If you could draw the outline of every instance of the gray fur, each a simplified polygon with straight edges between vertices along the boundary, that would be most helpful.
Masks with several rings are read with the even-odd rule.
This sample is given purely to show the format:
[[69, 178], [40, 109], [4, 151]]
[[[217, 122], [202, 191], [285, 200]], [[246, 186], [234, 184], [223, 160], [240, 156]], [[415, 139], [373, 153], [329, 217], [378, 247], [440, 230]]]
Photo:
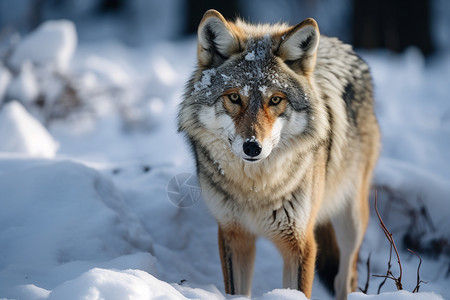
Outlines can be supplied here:
[[[341, 259], [347, 262], [340, 266], [335, 282], [338, 299], [343, 299], [354, 287], [349, 286], [356, 275], [352, 273], [350, 264], [356, 253], [365, 231], [364, 216], [368, 210], [366, 206], [372, 171], [378, 155], [379, 143], [379, 130], [373, 111], [372, 84], [368, 66], [353, 52], [352, 48], [336, 39], [321, 36], [317, 52], [293, 61], [284, 61], [278, 51], [290, 29], [285, 25], [255, 27], [238, 21], [241, 31], [231, 34], [238, 39], [239, 48], [228, 57], [220, 57], [224, 61], [218, 65], [213, 56], [209, 65], [199, 65], [188, 82], [179, 114], [179, 130], [185, 133], [192, 147], [205, 200], [223, 232], [239, 229], [239, 236], [265, 235], [279, 247], [285, 261], [283, 280], [286, 287], [310, 290], [308, 279], [311, 270], [303, 266], [311, 257], [315, 258], [315, 240], [301, 238], [312, 234], [309, 224], [323, 224], [331, 222], [335, 227], [341, 252]], [[279, 141], [273, 148], [268, 156], [256, 164], [249, 164], [238, 157], [230, 150], [230, 143], [236, 136], [230, 136], [226, 128], [210, 128], [201, 121], [200, 115], [213, 110], [211, 123], [228, 114], [223, 105], [223, 93], [230, 89], [236, 89], [250, 98], [248, 108], [256, 112], [262, 108], [261, 103], [266, 91], [279, 91], [286, 94], [288, 103], [284, 113], [277, 118], [284, 120]], [[223, 254], [228, 271], [224, 271], [226, 286], [234, 288], [226, 292], [248, 293], [249, 287], [236, 282], [240, 275], [233, 272], [231, 257], [238, 254], [227, 250]], [[304, 130], [284, 129], [296, 117], [305, 122]], [[314, 66], [314, 60], [306, 64], [301, 60], [316, 58], [315, 67], [311, 74], [303, 69], [305, 65]], [[300, 46], [309, 51], [311, 39], [306, 36]], [[354, 226], [349, 232], [350, 238], [341, 238], [346, 226]], [[290, 254], [281, 249], [292, 247], [301, 247]], [[308, 20], [308, 34], [313, 33], [312, 21]], [[253, 265], [250, 261], [248, 266], [239, 266], [248, 275], [248, 267]], [[251, 280], [246, 280], [245, 285], [251, 284]], [[208, 18], [216, 12], [209, 12]]]

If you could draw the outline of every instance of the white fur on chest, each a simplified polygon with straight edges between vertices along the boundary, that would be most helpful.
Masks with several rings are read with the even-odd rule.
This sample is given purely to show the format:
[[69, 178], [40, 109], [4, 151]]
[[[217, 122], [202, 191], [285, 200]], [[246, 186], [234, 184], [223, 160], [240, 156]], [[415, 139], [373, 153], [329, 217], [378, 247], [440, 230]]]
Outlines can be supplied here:
[[[298, 190], [302, 176], [306, 172], [310, 157], [306, 157], [303, 164], [292, 166], [296, 154], [290, 151], [276, 151], [263, 161], [257, 164], [250, 164], [244, 162], [230, 151], [221, 147], [216, 146], [209, 149], [213, 159], [217, 159], [217, 170], [223, 179], [223, 185], [218, 188], [214, 187], [204, 178], [200, 177], [204, 199], [215, 218], [222, 224], [231, 224], [236, 222], [255, 234], [269, 235], [290, 226], [305, 229], [311, 212], [310, 194], [304, 193], [297, 193], [293, 195], [294, 191]], [[286, 168], [293, 168], [297, 171], [295, 178], [291, 178]], [[224, 189], [234, 197], [228, 200], [225, 195], [221, 193], [219, 189]], [[292, 205], [288, 203], [292, 200]]]

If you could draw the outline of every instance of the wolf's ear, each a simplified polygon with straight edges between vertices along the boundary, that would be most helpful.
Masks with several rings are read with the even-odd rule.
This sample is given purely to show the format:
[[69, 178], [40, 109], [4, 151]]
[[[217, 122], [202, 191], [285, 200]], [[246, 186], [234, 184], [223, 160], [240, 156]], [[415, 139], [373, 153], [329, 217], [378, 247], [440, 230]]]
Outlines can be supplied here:
[[314, 69], [316, 60], [316, 56], [320, 37], [319, 29], [316, 21], [309, 17], [297, 25], [291, 28], [282, 36], [282, 40], [279, 48], [278, 55], [281, 58], [286, 62], [292, 63], [294, 67], [299, 66], [305, 74], [311, 73]]
[[205, 67], [218, 66], [231, 56], [231, 54], [237, 51], [239, 47], [239, 41], [232, 27], [218, 11], [211, 9], [205, 13], [200, 23], [198, 30], [198, 59], [200, 67]]

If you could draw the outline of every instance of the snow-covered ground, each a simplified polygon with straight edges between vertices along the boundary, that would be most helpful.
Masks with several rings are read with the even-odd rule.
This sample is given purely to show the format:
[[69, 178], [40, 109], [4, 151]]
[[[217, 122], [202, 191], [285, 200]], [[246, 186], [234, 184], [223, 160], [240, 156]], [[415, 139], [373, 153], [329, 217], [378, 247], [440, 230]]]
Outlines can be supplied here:
[[[0, 110], [0, 298], [13, 299], [209, 299], [240, 298], [225, 296], [217, 246], [217, 226], [201, 200], [186, 208], [174, 205], [168, 195], [168, 184], [175, 175], [194, 172], [194, 163], [183, 137], [177, 134], [175, 118], [183, 87], [195, 63], [196, 41], [162, 42], [150, 47], [128, 48], [112, 40], [79, 45], [71, 58], [77, 39], [69, 22], [58, 22], [40, 28], [41, 32], [26, 39], [13, 56], [8, 68], [0, 62], [0, 100], [18, 98], [3, 105]], [[379, 188], [379, 208], [387, 226], [394, 234], [402, 260], [404, 289], [410, 292], [415, 288], [418, 259], [403, 248], [402, 240], [405, 233], [412, 232], [428, 245], [434, 240], [450, 241], [450, 150], [450, 54], [438, 54], [427, 62], [414, 48], [401, 55], [382, 52], [361, 53], [371, 67], [374, 76], [377, 114], [383, 134], [383, 150], [375, 175], [375, 183]], [[377, 298], [354, 293], [348, 299], [449, 299], [450, 253], [448, 244], [439, 249], [447, 253], [422, 254], [421, 279], [429, 283], [421, 285], [419, 294], [397, 292], [392, 281], [388, 280]], [[253, 296], [258, 299], [305, 299], [301, 292], [281, 289], [282, 261], [274, 246], [262, 238], [258, 242]], [[370, 274], [386, 274], [390, 247], [373, 213], [361, 252], [359, 287], [366, 283], [366, 258], [371, 255]], [[62, 119], [66, 106], [54, 108], [59, 95], [74, 95], [85, 104]], [[313, 299], [332, 299], [317, 280], [313, 290]], [[55, 53], [39, 52], [37, 45], [49, 36]], [[368, 294], [375, 294], [382, 279], [371, 277]], [[31, 103], [44, 95], [47, 102], [40, 109]], [[398, 275], [398, 268], [393, 258], [393, 274]], [[423, 205], [429, 217], [419, 214]], [[73, 93], [64, 93], [69, 85]]]

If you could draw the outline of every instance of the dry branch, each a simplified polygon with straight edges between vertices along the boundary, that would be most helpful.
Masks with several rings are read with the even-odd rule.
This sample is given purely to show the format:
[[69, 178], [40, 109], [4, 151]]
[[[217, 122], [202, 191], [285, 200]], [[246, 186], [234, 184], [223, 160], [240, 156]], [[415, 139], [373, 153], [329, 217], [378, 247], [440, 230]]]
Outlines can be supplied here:
[[[401, 279], [402, 281], [402, 267], [399, 254], [392, 234], [387, 228], [382, 219], [378, 210], [377, 205], [377, 191], [375, 191], [375, 210], [380, 223], [380, 227], [381, 227], [384, 233], [390, 244], [390, 256], [388, 264], [388, 269], [386, 275], [372, 275], [378, 277], [383, 277], [386, 279], [379, 285], [378, 294], [382, 286], [385, 282], [387, 278], [393, 279], [395, 283], [398, 290], [403, 290]], [[394, 249], [399, 267], [399, 276], [397, 277], [394, 276], [391, 270], [392, 249]]]
[[420, 268], [422, 263], [422, 259], [421, 258], [417, 253], [410, 249], [407, 249], [407, 250], [416, 255], [419, 259], [419, 264], [417, 270], [417, 282], [415, 287], [413, 291], [411, 292], [414, 293], [419, 292], [420, 284], [423, 283], [428, 283], [426, 282], [421, 280], [420, 277]]

